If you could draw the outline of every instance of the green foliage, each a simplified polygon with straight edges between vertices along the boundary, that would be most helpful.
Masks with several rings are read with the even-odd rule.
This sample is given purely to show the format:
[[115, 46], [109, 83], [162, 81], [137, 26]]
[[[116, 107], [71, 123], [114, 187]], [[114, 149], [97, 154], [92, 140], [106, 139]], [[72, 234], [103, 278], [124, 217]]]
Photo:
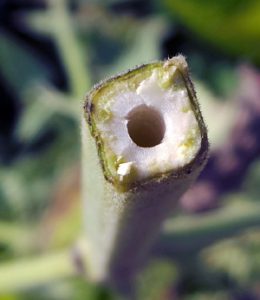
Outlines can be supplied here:
[[0, 36], [0, 65], [2, 73], [8, 81], [12, 88], [20, 95], [21, 95], [25, 88], [29, 85], [38, 81], [43, 81], [50, 80], [51, 73], [47, 66], [41, 61], [39, 56], [35, 56], [30, 53], [29, 49], [27, 49], [26, 45], [13, 38], [7, 34], [2, 33]]
[[248, 1], [238, 0], [219, 1], [193, 0], [184, 1], [180, 0], [164, 0], [165, 6], [176, 18], [181, 20], [189, 30], [223, 51], [233, 55], [246, 57], [260, 65], [260, 55], [258, 50], [260, 46], [260, 2], [257, 0], [252, 0]]
[[[188, 60], [194, 73], [200, 80], [195, 79], [202, 110], [208, 125], [212, 148], [219, 147], [225, 142], [236, 116], [237, 103], [229, 98], [237, 87], [237, 62], [230, 63], [229, 56], [235, 57], [238, 62], [249, 59], [259, 67], [260, 61], [260, 5], [258, 0], [243, 1], [239, 0], [220, 1], [192, 0], [163, 0], [165, 11], [158, 5], [152, 12], [140, 16], [122, 11], [117, 12], [112, 6], [126, 1], [110, 1], [105, 4], [101, 1], [76, 1], [78, 9], [69, 10], [66, 1], [60, 0], [42, 10], [18, 12], [14, 15], [23, 30], [33, 34], [31, 38], [37, 45], [37, 39], [48, 38], [53, 43], [58, 62], [53, 59], [46, 59], [36, 47], [21, 35], [13, 34], [1, 22], [0, 39], [0, 73], [15, 99], [15, 105], [21, 107], [20, 112], [9, 138], [17, 146], [8, 148], [12, 159], [8, 162], [3, 161], [0, 167], [0, 275], [4, 264], [11, 266], [15, 275], [24, 276], [19, 272], [20, 260], [27, 258], [28, 273], [37, 260], [38, 255], [71, 246], [78, 237], [82, 224], [79, 184], [77, 180], [80, 171], [76, 168], [80, 163], [80, 148], [79, 121], [84, 94], [97, 80], [142, 63], [161, 58], [164, 39], [168, 32], [178, 33], [180, 22], [193, 33], [192, 39], [202, 40], [203, 51], [190, 49]], [[178, 258], [171, 256], [152, 260], [138, 279], [138, 299], [165, 299], [175, 291], [181, 282], [187, 283], [179, 299], [190, 300], [202, 299], [224, 300], [233, 297], [232, 291], [246, 290], [254, 294], [254, 287], [260, 279], [259, 208], [259, 162], [253, 162], [244, 182], [242, 193], [238, 191], [232, 197], [223, 199], [226, 205], [208, 214], [195, 216], [185, 216], [181, 213], [166, 224], [166, 233], [171, 232], [176, 239], [168, 241], [171, 246], [175, 242], [184, 243], [187, 256]], [[31, 279], [22, 290], [16, 289], [0, 296], [0, 300], [90, 299], [94, 300], [119, 299], [112, 291], [91, 284], [73, 271], [63, 278], [54, 279], [50, 282], [39, 283], [35, 282], [39, 273], [31, 274]], [[224, 53], [222, 63], [216, 62], [211, 55], [209, 44]], [[204, 242], [215, 235], [214, 245], [195, 251], [193, 246]], [[65, 78], [67, 82], [57, 84], [57, 74]], [[235, 231], [237, 235], [227, 239], [227, 233]], [[16, 286], [17, 282], [11, 280], [10, 284]], [[0, 135], [0, 151], [3, 142]], [[57, 72], [59, 63], [62, 73]], [[132, 4], [139, 1], [127, 1]], [[216, 90], [221, 92], [216, 97]]]
[[163, 260], [155, 260], [149, 264], [145, 271], [140, 274], [139, 279], [138, 290], [137, 295], [138, 293], [138, 299], [146, 300], [155, 300], [160, 299], [163, 294], [171, 293], [171, 289], [173, 288], [173, 283], [177, 278], [177, 272], [176, 267], [171, 261]]

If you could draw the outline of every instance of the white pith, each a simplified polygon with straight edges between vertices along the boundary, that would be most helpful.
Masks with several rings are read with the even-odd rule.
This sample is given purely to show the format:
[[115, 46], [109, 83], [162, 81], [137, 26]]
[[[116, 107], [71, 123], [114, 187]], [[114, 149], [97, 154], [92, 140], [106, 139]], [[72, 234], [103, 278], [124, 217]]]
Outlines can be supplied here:
[[[118, 163], [117, 172], [118, 177], [122, 182], [134, 169], [135, 179], [144, 179], [152, 176], [156, 174], [162, 173], [180, 168], [192, 161], [200, 148], [201, 142], [201, 136], [199, 126], [194, 113], [191, 107], [190, 100], [186, 89], [183, 84], [181, 89], [173, 85], [163, 89], [161, 82], [173, 76], [177, 69], [173, 67], [164, 74], [163, 79], [156, 68], [152, 73], [151, 76], [143, 80], [135, 91], [129, 89], [127, 90], [118, 88], [113, 99], [109, 100], [108, 105], [111, 116], [107, 121], [96, 123], [104, 143], [104, 148], [110, 149], [116, 155]], [[160, 113], [165, 125], [165, 132], [163, 138], [159, 144], [152, 147], [141, 147], [134, 143], [129, 134], [127, 126], [129, 113], [134, 109], [140, 105], [145, 105], [154, 109]]]

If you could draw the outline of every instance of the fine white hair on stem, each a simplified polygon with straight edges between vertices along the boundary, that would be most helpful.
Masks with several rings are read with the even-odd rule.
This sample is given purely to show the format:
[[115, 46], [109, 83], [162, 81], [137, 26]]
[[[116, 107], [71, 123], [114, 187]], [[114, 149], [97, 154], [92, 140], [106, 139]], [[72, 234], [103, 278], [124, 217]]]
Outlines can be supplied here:
[[85, 219], [87, 253], [86, 266], [89, 276], [95, 280], [108, 282], [122, 289], [129, 285], [137, 271], [143, 263], [149, 249], [160, 230], [160, 226], [167, 216], [172, 213], [180, 196], [186, 191], [201, 171], [207, 159], [208, 147], [207, 132], [199, 108], [198, 102], [189, 75], [186, 61], [181, 55], [165, 61], [161, 61], [141, 66], [107, 80], [94, 87], [87, 96], [84, 108], [84, 116], [82, 126], [83, 156], [83, 178], [82, 183]]

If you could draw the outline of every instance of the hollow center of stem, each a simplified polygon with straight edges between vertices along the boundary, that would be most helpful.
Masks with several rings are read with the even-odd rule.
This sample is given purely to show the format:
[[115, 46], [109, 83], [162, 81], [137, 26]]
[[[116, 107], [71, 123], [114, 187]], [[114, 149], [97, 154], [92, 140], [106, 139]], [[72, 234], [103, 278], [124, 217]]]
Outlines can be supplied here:
[[141, 147], [153, 147], [161, 143], [161, 142], [164, 137], [165, 131], [165, 124], [161, 114], [154, 108], [150, 106], [144, 105], [140, 105], [131, 110], [127, 117], [128, 121], [127, 125], [128, 133], [133, 142], [137, 145]]

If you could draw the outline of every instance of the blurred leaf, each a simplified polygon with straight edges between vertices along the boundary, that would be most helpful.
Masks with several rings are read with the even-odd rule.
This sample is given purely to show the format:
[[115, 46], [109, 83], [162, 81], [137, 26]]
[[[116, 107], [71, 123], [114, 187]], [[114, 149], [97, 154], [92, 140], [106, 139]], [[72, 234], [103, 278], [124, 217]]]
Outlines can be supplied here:
[[201, 291], [201, 292], [194, 293], [191, 295], [185, 296], [181, 299], [186, 300], [229, 300], [231, 299], [230, 296], [227, 292], [222, 291], [214, 292]]
[[227, 239], [212, 246], [204, 250], [202, 254], [203, 258], [206, 262], [208, 267], [216, 271], [221, 271], [226, 273], [240, 284], [244, 285], [250, 282], [257, 282], [260, 278], [260, 229], [252, 229], [236, 238]]
[[[224, 102], [219, 100], [206, 86], [203, 82], [199, 81], [195, 81], [196, 90], [203, 116], [207, 125], [209, 138], [211, 144], [211, 148], [214, 148], [224, 144], [229, 134], [236, 117], [236, 103], [229, 101]], [[221, 115], [221, 122], [219, 122], [219, 118]]]
[[32, 50], [28, 49], [21, 43], [16, 40], [10, 38], [10, 36], [6, 35], [1, 32], [0, 37], [0, 65], [1, 71], [5, 77], [8, 81], [9, 85], [15, 89], [19, 93], [23, 92], [26, 87], [33, 82], [39, 81], [47, 81], [51, 76], [51, 72], [44, 63], [44, 62], [37, 58], [35, 54], [31, 52]]
[[246, 180], [243, 186], [244, 189], [249, 195], [252, 200], [259, 201], [260, 189], [260, 161], [256, 161], [255, 163], [251, 165], [248, 176], [247, 175]]
[[165, 260], [155, 260], [149, 264], [145, 270], [141, 273], [139, 277], [138, 288], [138, 299], [143, 300], [156, 300], [161, 299], [169, 293], [169, 298], [170, 296], [171, 289], [173, 285], [177, 278], [177, 273], [176, 266], [172, 262]]
[[27, 16], [27, 22], [35, 29], [37, 29], [41, 32], [48, 33], [54, 40], [58, 48], [59, 53], [69, 81], [70, 91], [73, 96], [79, 101], [86, 91], [90, 88], [91, 80], [90, 71], [87, 66], [88, 62], [87, 47], [85, 44], [84, 50], [78, 40], [72, 16], [66, 1], [60, 0], [52, 1], [48, 0], [48, 9], [40, 13], [33, 13]]
[[166, 24], [163, 19], [157, 18], [150, 18], [150, 19], [139, 21], [140, 22], [137, 26], [133, 39], [132, 43], [125, 53], [123, 53], [113, 65], [105, 69], [103, 77], [107, 77], [127, 69], [131, 68], [136, 65], [142, 64], [146, 62], [150, 62], [160, 58], [160, 42], [162, 35], [166, 29]]
[[0, 300], [19, 300], [19, 297], [14, 295], [5, 295], [1, 296], [0, 294]]
[[80, 119], [80, 103], [77, 105], [70, 97], [55, 90], [50, 87], [43, 85], [37, 85], [27, 89], [24, 95], [27, 104], [20, 118], [19, 122], [19, 126], [17, 128], [17, 135], [24, 141], [29, 141], [35, 138], [43, 131], [52, 124], [51, 119], [55, 115], [62, 115], [69, 118], [77, 124]]
[[52, 243], [51, 247], [60, 247], [67, 246], [73, 243], [82, 230], [82, 223], [83, 223], [82, 219], [80, 206], [79, 208], [78, 205], [76, 207], [72, 208], [70, 212], [64, 217], [58, 225], [58, 228], [56, 228], [56, 232], [54, 232], [54, 235], [52, 239]]
[[260, 2], [257, 0], [250, 0], [246, 1], [242, 0], [231, 0], [227, 1], [223, 0], [219, 1], [193, 0], [188, 0], [184, 1], [180, 0], [163, 0], [166, 9], [170, 11], [172, 15], [180, 19], [183, 23], [186, 26], [199, 37], [200, 37], [230, 54], [238, 55], [243, 57], [250, 58], [258, 64], [260, 64], [260, 54], [259, 50], [260, 46]]
[[57, 253], [50, 253], [36, 257], [28, 257], [15, 261], [3, 263], [0, 267], [0, 295], [5, 293], [9, 293], [13, 291], [26, 290], [46, 283], [50, 283], [58, 279], [67, 278], [73, 275], [75, 271], [74, 266], [70, 258], [69, 251], [66, 249], [61, 252]]
[[79, 139], [78, 128], [74, 121], [72, 122], [61, 116], [54, 116], [51, 121], [57, 133], [57, 137], [48, 148], [34, 156], [26, 156], [15, 163], [12, 167], [4, 168], [0, 169], [0, 192], [11, 210], [13, 218], [32, 220], [37, 219], [47, 206], [51, 199], [51, 194], [58, 177], [64, 169], [74, 161], [78, 160], [79, 156], [78, 152], [80, 143]]
[[[32, 234], [31, 229], [23, 224], [19, 223], [14, 223], [0, 222], [0, 249], [2, 247], [1, 246], [6, 247], [9, 252], [9, 255], [13, 256], [26, 254], [27, 255], [31, 252], [33, 243], [34, 242], [34, 238]], [[1, 249], [0, 252], [1, 254]]]

